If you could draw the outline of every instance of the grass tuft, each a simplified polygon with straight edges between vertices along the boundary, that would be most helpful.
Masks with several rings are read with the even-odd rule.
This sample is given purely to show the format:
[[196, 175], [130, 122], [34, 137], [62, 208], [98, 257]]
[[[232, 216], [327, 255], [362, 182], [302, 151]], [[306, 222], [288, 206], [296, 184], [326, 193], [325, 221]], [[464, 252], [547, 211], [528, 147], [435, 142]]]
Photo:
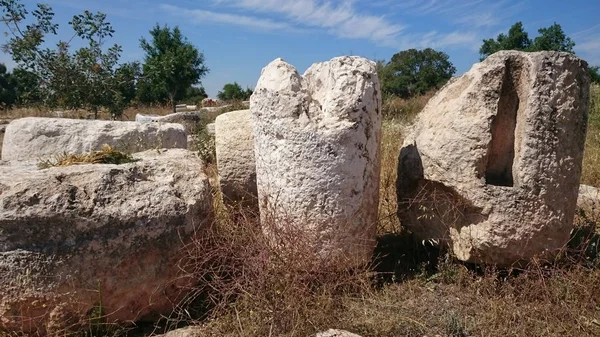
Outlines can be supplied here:
[[43, 160], [38, 163], [38, 168], [43, 169], [54, 167], [88, 164], [121, 164], [130, 163], [136, 161], [131, 154], [122, 152], [106, 144], [104, 144], [99, 151], [93, 151], [89, 153], [75, 154], [69, 154], [65, 153], [58, 155], [53, 159]]

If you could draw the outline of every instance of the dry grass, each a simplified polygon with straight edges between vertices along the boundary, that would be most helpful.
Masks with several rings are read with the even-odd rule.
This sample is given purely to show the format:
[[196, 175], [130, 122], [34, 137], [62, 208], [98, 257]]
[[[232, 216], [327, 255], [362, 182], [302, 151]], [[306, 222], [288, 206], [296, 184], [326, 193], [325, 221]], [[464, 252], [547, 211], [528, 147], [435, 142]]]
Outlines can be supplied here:
[[55, 158], [42, 161], [37, 164], [40, 169], [44, 169], [52, 167], [77, 165], [86, 164], [121, 164], [133, 162], [135, 161], [131, 155], [120, 151], [106, 144], [104, 144], [99, 151], [93, 151], [88, 153], [72, 154], [65, 153], [55, 156]]
[[[195, 322], [211, 322], [202, 326], [202, 331], [199, 335], [216, 336], [307, 336], [337, 323], [337, 316], [344, 307], [340, 299], [350, 295], [360, 296], [364, 289], [369, 289], [370, 273], [366, 267], [343, 268], [341, 264], [330, 265], [327, 258], [316, 254], [309, 235], [305, 235], [303, 230], [291, 227], [270, 226], [269, 232], [277, 233], [267, 239], [258, 223], [257, 216], [250, 211], [220, 207], [219, 219], [210, 230], [194, 240], [187, 248], [188, 258], [182, 267], [200, 282], [182, 306], [175, 318]], [[277, 244], [272, 241], [272, 237], [277, 237]], [[348, 261], [344, 261], [350, 265], [356, 265]]]
[[600, 187], [600, 84], [593, 84], [591, 88], [591, 98], [589, 114], [589, 119], [583, 165], [583, 169], [581, 182], [584, 184]]
[[423, 95], [407, 99], [396, 97], [390, 97], [385, 100], [382, 106], [383, 115], [385, 119], [395, 120], [402, 123], [411, 123], [417, 115], [425, 106], [429, 100], [437, 91], [431, 91]]
[[396, 190], [397, 162], [403, 140], [403, 133], [405, 132], [406, 126], [397, 120], [388, 120], [383, 123], [382, 130], [383, 140], [381, 146], [381, 169], [380, 192], [379, 221], [378, 232], [382, 234], [396, 233], [401, 230], [397, 219], [396, 212], [397, 205]]

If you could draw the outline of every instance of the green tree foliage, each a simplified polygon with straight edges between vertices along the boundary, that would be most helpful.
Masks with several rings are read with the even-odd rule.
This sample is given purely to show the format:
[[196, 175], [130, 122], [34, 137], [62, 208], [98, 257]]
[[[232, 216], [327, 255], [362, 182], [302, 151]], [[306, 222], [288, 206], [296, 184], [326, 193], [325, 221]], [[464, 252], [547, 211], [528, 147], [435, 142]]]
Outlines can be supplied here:
[[198, 84], [203, 77], [210, 71], [205, 65], [204, 55], [182, 35], [180, 30], [177, 26], [172, 30], [167, 26], [161, 28], [158, 24], [150, 31], [151, 42], [141, 37], [140, 41], [141, 47], [146, 53], [143, 73], [145, 80], [142, 85], [144, 91], [141, 96], [145, 99], [153, 99], [160, 100], [166, 95], [171, 104], [174, 113], [177, 101], [185, 95], [187, 89], [194, 84]]
[[441, 87], [452, 77], [456, 70], [450, 61], [448, 55], [430, 48], [422, 50], [410, 49], [393, 55], [391, 59], [384, 67], [381, 61], [378, 68], [383, 93], [389, 95], [394, 95], [399, 97], [406, 98], [424, 93], [432, 89]]
[[185, 97], [182, 99], [187, 102], [185, 103], [194, 104], [201, 104], [202, 100], [208, 97], [203, 87], [189, 86], [191, 87], [188, 87], [185, 93]]
[[486, 58], [490, 55], [501, 50], [537, 51], [551, 50], [554, 51], [561, 51], [573, 53], [573, 48], [575, 44], [564, 32], [559, 24], [555, 23], [549, 27], [537, 30], [539, 34], [535, 39], [531, 40], [528, 36], [523, 27], [522, 22], [517, 22], [509, 29], [508, 36], [502, 33], [495, 39], [488, 39], [484, 40], [479, 52], [482, 60]]
[[0, 64], [0, 110], [10, 109], [14, 105], [16, 101], [17, 94], [16, 93], [16, 82], [12, 74], [8, 72], [6, 67], [4, 64]]
[[529, 39], [528, 34], [524, 29], [522, 22], [517, 22], [509, 29], [508, 36], [502, 33], [495, 39], [489, 39], [483, 40], [483, 44], [480, 50], [481, 60], [494, 53], [501, 50], [527, 50], [531, 47], [532, 41]]
[[217, 97], [219, 100], [223, 101], [244, 100], [248, 100], [253, 93], [252, 89], [248, 88], [245, 91], [237, 82], [225, 84], [222, 90], [218, 92]]
[[545, 28], [540, 28], [538, 31], [539, 35], [533, 41], [530, 51], [543, 51], [547, 50], [568, 52], [569, 53], [574, 53], [573, 49], [575, 45], [574, 41], [566, 35], [559, 24], [555, 23], [549, 27]]
[[[103, 13], [93, 13], [86, 11], [82, 14], [74, 16], [69, 24], [75, 33], [68, 39], [59, 41], [54, 48], [44, 47], [48, 35], [57, 35], [59, 26], [52, 22], [54, 15], [51, 7], [45, 4], [38, 4], [36, 9], [30, 13], [19, 0], [0, 0], [0, 7], [2, 11], [2, 20], [9, 30], [10, 40], [3, 46], [5, 51], [10, 53], [19, 66], [37, 76], [40, 89], [47, 105], [68, 108], [84, 108], [97, 113], [102, 108], [106, 108], [114, 118], [119, 117], [128, 103], [124, 93], [119, 89], [123, 84], [125, 76], [118, 70], [128, 65], [119, 65], [118, 61], [121, 53], [121, 47], [115, 44], [105, 50], [104, 43], [106, 39], [112, 37], [114, 30]], [[70, 45], [75, 38], [81, 39], [87, 45], [74, 51], [70, 51]], [[29, 14], [33, 17], [33, 21], [22, 27]]]
[[594, 67], [589, 67], [588, 70], [590, 77], [592, 83], [596, 83], [600, 84], [600, 66], [592, 66]]
[[39, 88], [39, 82], [37, 76], [31, 72], [18, 68], [13, 69], [12, 73], [8, 72], [6, 67], [4, 64], [0, 64], [0, 108], [5, 109], [11, 108], [15, 105], [21, 106], [30, 105], [41, 101], [42, 100]]
[[43, 101], [42, 92], [40, 88], [40, 81], [38, 77], [35, 73], [19, 68], [14, 68], [12, 74], [15, 79], [16, 85], [16, 104], [20, 106], [29, 106], [39, 104]]

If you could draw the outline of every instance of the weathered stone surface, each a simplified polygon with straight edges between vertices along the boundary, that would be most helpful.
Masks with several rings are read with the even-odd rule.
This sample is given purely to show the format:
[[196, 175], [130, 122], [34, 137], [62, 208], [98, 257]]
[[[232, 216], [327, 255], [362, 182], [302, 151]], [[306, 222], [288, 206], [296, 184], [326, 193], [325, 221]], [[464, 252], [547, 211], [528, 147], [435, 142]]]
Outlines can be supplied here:
[[257, 198], [256, 175], [256, 169], [254, 151], [254, 140], [252, 122], [252, 116], [250, 110], [241, 110], [227, 113], [219, 115], [215, 121], [215, 142], [219, 182], [224, 202], [231, 204], [242, 203], [249, 206], [258, 207]]
[[581, 184], [579, 188], [579, 192], [577, 200], [577, 207], [582, 209], [586, 211], [591, 211], [600, 212], [600, 189], [592, 186]]
[[215, 135], [215, 123], [210, 123], [208, 124], [207, 124], [205, 129], [208, 134], [211, 135]]
[[316, 251], [329, 261], [342, 257], [365, 261], [372, 252], [376, 227], [379, 192], [381, 120], [379, 82], [375, 63], [361, 57], [339, 57], [327, 62], [314, 64], [301, 77], [294, 67], [278, 58], [264, 68], [251, 100], [253, 119], [258, 193], [263, 227], [296, 228], [313, 243]]
[[162, 314], [168, 315], [183, 292], [180, 286], [190, 281], [179, 277], [178, 261], [182, 256], [181, 248], [196, 230], [200, 230], [212, 218], [211, 193], [208, 179], [202, 171], [202, 161], [194, 154], [184, 149], [171, 149], [159, 154], [154, 150], [134, 154], [141, 161], [120, 165], [79, 165], [38, 170], [34, 165], [0, 165], [0, 330], [35, 330], [63, 325], [56, 321], [57, 317], [82, 317], [101, 301], [108, 321], [132, 322], [136, 320], [153, 319]]
[[585, 62], [568, 53], [548, 52], [529, 53], [507, 51], [494, 54], [462, 76], [453, 79], [434, 96], [418, 117], [412, 132], [405, 140], [399, 159], [397, 188], [401, 223], [423, 239], [438, 239], [449, 244], [458, 258], [465, 261], [506, 265], [553, 253], [568, 241], [576, 206], [584, 145], [588, 110], [589, 82]]
[[162, 116], [158, 115], [136, 114], [136, 122], [145, 123], [177, 123], [183, 125], [185, 129], [188, 136], [196, 134], [198, 130], [199, 124], [202, 120], [203, 111], [188, 111], [184, 112], [178, 112]]
[[36, 161], [42, 159], [48, 159], [56, 155], [64, 153], [80, 153], [98, 150], [105, 144], [130, 152], [138, 152], [155, 148], [187, 148], [187, 140], [184, 128], [178, 124], [146, 124], [131, 122], [53, 118], [28, 117], [12, 121], [6, 129], [2, 150], [2, 160], [9, 161]]
[[202, 328], [197, 326], [190, 326], [182, 328], [173, 330], [161, 335], [156, 335], [156, 337], [204, 337], [206, 333], [203, 333]]
[[316, 334], [315, 337], [362, 337], [358, 335], [344, 330], [329, 329], [328, 331], [322, 332]]

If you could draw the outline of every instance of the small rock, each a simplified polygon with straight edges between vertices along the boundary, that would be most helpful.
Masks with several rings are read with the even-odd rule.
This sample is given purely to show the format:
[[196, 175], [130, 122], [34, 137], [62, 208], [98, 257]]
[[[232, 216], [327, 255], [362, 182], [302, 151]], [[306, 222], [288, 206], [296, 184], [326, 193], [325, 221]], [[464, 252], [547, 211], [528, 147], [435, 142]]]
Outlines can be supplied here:
[[585, 211], [593, 211], [600, 212], [600, 189], [592, 186], [581, 184], [579, 188], [579, 192], [577, 202], [577, 206]]
[[328, 331], [322, 332], [316, 334], [315, 337], [362, 337], [358, 335], [344, 330], [329, 329]]

